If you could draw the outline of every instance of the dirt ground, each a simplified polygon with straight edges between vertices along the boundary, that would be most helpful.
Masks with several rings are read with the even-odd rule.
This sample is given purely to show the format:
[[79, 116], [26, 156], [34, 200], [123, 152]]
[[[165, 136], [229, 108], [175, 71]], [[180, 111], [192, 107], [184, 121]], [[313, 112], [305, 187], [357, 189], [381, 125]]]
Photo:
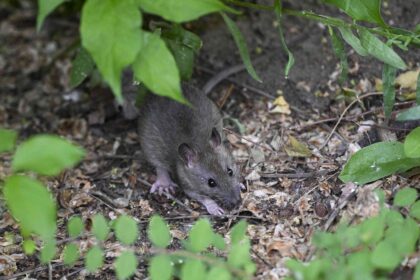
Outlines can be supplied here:
[[[284, 78], [283, 70], [287, 57], [280, 47], [274, 14], [269, 12], [249, 11], [236, 20], [246, 38], [257, 71], [264, 83], [256, 82], [242, 69], [229, 76], [220, 73], [241, 64], [238, 52], [231, 37], [219, 16], [207, 16], [201, 21], [187, 26], [200, 34], [204, 44], [197, 59], [193, 82], [200, 87], [215, 81], [215, 75], [225, 78], [213, 87], [209, 96], [219, 104], [226, 119], [226, 133], [247, 186], [239, 212], [223, 218], [210, 218], [216, 231], [224, 235], [242, 217], [250, 224], [248, 232], [252, 242], [252, 256], [258, 267], [257, 279], [278, 279], [288, 275], [283, 263], [289, 258], [308, 260], [313, 254], [310, 239], [314, 231], [321, 229], [333, 231], [338, 220], [348, 217], [355, 223], [378, 212], [378, 204], [371, 190], [382, 187], [390, 198], [397, 188], [416, 184], [415, 178], [394, 176], [359, 189], [343, 184], [337, 177], [355, 145], [364, 146], [390, 136], [401, 140], [417, 123], [383, 123], [381, 96], [369, 96], [351, 108], [325, 147], [321, 149], [341, 113], [349, 103], [340, 93], [338, 82], [338, 59], [333, 55], [326, 27], [304, 19], [286, 17], [284, 21], [285, 38], [296, 59], [296, 63], [288, 79]], [[176, 244], [185, 237], [193, 222], [206, 214], [197, 202], [189, 200], [181, 193], [177, 194], [178, 203], [148, 193], [154, 178], [153, 170], [144, 162], [137, 138], [136, 121], [125, 120], [115, 107], [109, 90], [91, 80], [76, 89], [69, 88], [69, 74], [76, 49], [68, 47], [77, 43], [78, 16], [52, 16], [39, 34], [35, 30], [36, 9], [32, 1], [21, 1], [19, 8], [0, 3], [0, 126], [17, 130], [21, 141], [34, 134], [52, 133], [64, 136], [82, 146], [88, 152], [85, 160], [76, 168], [65, 172], [55, 179], [42, 179], [58, 200], [58, 243], [61, 247], [66, 238], [65, 221], [75, 213], [87, 221], [94, 213], [101, 213], [111, 219], [124, 212], [138, 218], [142, 235], [136, 244], [136, 252], [148, 254], [151, 245], [145, 237], [145, 226], [151, 214], [158, 213], [168, 221]], [[113, 279], [112, 257], [119, 249], [112, 238], [104, 245], [109, 251], [107, 263], [99, 274], [87, 275], [81, 263], [72, 268], [62, 267], [61, 254], [57, 255], [51, 269], [40, 264], [36, 256], [25, 256], [18, 245], [21, 240], [17, 225], [5, 210], [4, 201], [0, 199], [0, 269], [0, 276], [39, 279], [48, 279], [49, 270], [54, 279]], [[381, 76], [381, 64], [373, 59], [361, 58], [348, 48], [350, 72], [345, 87], [347, 92], [361, 95], [377, 91]], [[420, 22], [419, 0], [386, 1], [383, 16], [392, 25], [411, 29]], [[293, 3], [293, 8], [334, 15], [335, 11], [314, 0]], [[412, 70], [420, 66], [420, 52], [414, 49], [407, 52], [398, 51]], [[10, 173], [10, 156], [0, 156], [0, 182]], [[291, 136], [308, 147], [310, 151], [307, 158], [290, 143]], [[412, 267], [404, 267], [394, 275], [396, 280], [412, 274]], [[146, 263], [140, 263], [135, 278], [144, 279], [147, 274]], [[411, 104], [399, 98], [396, 110], [405, 108]], [[11, 233], [16, 234], [16, 244], [7, 243], [6, 236]], [[86, 249], [93, 241], [81, 240], [81, 247]]]

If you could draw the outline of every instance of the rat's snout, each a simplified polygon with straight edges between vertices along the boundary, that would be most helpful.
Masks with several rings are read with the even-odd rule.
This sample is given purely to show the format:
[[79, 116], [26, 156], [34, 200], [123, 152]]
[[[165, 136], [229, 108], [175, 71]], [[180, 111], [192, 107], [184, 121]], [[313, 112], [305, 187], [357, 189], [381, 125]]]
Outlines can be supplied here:
[[228, 210], [232, 210], [240, 205], [242, 200], [241, 197], [241, 193], [239, 189], [235, 189], [231, 194], [230, 198], [225, 200], [224, 207]]

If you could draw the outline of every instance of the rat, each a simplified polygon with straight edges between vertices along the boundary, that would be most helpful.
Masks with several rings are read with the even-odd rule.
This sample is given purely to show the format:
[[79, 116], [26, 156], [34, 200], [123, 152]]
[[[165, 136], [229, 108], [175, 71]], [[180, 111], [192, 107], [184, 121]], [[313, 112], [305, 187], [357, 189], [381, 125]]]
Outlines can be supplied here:
[[224, 143], [225, 138], [222, 127], [222, 116], [217, 106], [200, 90], [190, 85], [182, 84], [183, 94], [190, 104], [186, 105], [165, 97], [150, 94], [140, 109], [139, 123], [138, 123], [140, 143], [147, 161], [155, 167], [157, 175], [151, 189], [152, 193], [166, 194], [171, 193], [178, 187], [189, 197], [198, 201], [204, 206], [209, 214], [219, 216], [225, 213], [224, 209], [231, 210], [238, 206], [241, 201], [241, 190], [246, 187], [240, 182], [239, 169], [235, 163], [231, 154]]

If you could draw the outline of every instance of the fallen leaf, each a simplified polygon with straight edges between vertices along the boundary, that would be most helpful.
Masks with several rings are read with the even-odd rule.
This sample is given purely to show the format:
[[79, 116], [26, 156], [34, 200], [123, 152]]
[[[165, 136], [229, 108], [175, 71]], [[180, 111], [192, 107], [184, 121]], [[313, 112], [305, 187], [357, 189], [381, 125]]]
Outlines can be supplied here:
[[287, 114], [287, 115], [291, 114], [290, 107], [288, 103], [286, 101], [283, 96], [278, 96], [273, 103], [273, 105], [276, 105], [270, 111], [270, 113], [278, 113]]
[[298, 141], [295, 137], [291, 136], [289, 136], [289, 140], [287, 144], [287, 145], [284, 146], [285, 152], [289, 155], [287, 156], [296, 157], [309, 157], [313, 154], [312, 153], [306, 145]]
[[411, 90], [416, 90], [417, 86], [417, 82], [418, 76], [420, 72], [420, 68], [416, 70], [408, 71], [401, 74], [396, 78], [395, 83], [396, 84], [400, 86], [402, 88], [407, 88]]

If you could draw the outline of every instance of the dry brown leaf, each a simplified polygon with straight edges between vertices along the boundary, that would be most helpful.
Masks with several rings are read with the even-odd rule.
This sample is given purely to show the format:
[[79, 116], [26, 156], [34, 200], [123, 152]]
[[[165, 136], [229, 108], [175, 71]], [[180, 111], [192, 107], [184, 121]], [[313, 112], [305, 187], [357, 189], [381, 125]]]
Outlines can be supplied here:
[[291, 114], [290, 106], [289, 105], [286, 101], [283, 96], [278, 96], [273, 103], [273, 105], [276, 105], [270, 111], [270, 113], [278, 113], [287, 114], [287, 115]]
[[285, 152], [289, 155], [287, 156], [296, 157], [308, 157], [312, 156], [312, 152], [309, 149], [305, 144], [298, 141], [295, 137], [291, 136], [289, 136], [289, 140], [287, 144], [284, 147]]
[[420, 72], [420, 68], [416, 70], [408, 71], [401, 74], [396, 78], [395, 83], [395, 84], [399, 85], [402, 88], [406, 88], [412, 90], [416, 90], [417, 86], [417, 82], [418, 76]]
[[289, 241], [279, 240], [273, 240], [267, 247], [267, 253], [269, 254], [273, 254], [274, 251], [278, 252], [281, 256], [286, 257], [294, 257], [294, 255], [292, 253], [293, 243]]

